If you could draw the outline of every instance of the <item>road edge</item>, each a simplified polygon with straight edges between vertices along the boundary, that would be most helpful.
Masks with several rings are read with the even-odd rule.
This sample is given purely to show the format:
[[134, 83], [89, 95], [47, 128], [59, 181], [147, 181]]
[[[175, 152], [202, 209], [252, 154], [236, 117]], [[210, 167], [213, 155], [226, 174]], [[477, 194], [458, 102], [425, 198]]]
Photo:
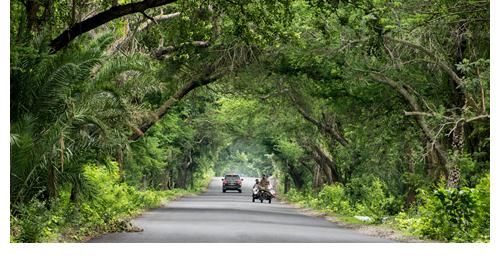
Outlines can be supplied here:
[[394, 241], [405, 243], [439, 243], [439, 241], [429, 240], [425, 240], [414, 236], [410, 236], [401, 231], [397, 229], [392, 228], [387, 225], [379, 225], [367, 224], [362, 222], [355, 224], [347, 222], [340, 217], [333, 214], [321, 211], [296, 203], [290, 202], [281, 196], [277, 194], [276, 198], [279, 202], [283, 204], [297, 209], [299, 213], [303, 215], [315, 217], [322, 218], [330, 222], [334, 223], [340, 227], [352, 230], [365, 235], [382, 238]]

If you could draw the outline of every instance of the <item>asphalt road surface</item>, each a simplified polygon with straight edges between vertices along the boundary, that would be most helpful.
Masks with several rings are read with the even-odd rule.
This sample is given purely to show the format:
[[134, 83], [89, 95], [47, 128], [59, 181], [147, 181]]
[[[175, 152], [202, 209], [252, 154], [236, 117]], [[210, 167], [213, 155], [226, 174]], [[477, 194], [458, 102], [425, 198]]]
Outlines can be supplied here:
[[258, 200], [253, 204], [251, 200], [251, 188], [256, 178], [244, 178], [242, 193], [228, 190], [225, 194], [221, 191], [221, 177], [216, 177], [211, 182], [207, 191], [197, 196], [189, 197], [184, 197], [176, 201], [172, 201], [164, 207], [150, 210], [132, 221], [134, 225], [144, 229], [144, 232], [131, 232], [111, 233], [91, 240], [88, 242], [121, 243], [137, 243], [144, 242], [155, 243], [166, 242], [177, 243], [222, 242], [226, 243], [239, 242], [271, 243], [276, 242], [282, 243], [293, 242], [301, 243], [310, 242], [391, 242], [387, 240], [361, 234], [355, 231], [343, 228], [322, 218], [300, 214], [297, 209], [273, 199], [271, 205], [265, 200], [263, 204]]

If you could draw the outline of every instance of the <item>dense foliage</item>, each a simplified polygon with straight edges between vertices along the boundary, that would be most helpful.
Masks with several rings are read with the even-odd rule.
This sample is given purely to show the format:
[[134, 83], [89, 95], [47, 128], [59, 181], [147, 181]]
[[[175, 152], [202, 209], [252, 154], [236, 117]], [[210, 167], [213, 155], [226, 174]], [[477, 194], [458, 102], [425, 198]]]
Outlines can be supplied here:
[[[279, 182], [279, 191], [289, 200], [343, 216], [368, 215], [374, 223], [388, 223], [420, 237], [456, 242], [489, 241], [489, 63], [489, 1], [366, 0], [202, 1], [131, 1], [68, 1], [11, 0], [11, 235], [13, 240], [25, 242], [61, 239], [53, 233], [76, 239], [99, 232], [119, 229], [120, 222], [140, 209], [156, 205], [165, 197], [200, 189], [210, 176], [231, 172], [252, 176], [272, 174]], [[93, 19], [103, 13], [108, 21]], [[91, 28], [82, 32], [82, 21]]]
[[139, 191], [127, 184], [119, 182], [118, 166], [114, 161], [110, 167], [91, 165], [83, 166], [83, 175], [88, 179], [94, 193], [76, 204], [70, 201], [69, 191], [63, 191], [49, 210], [43, 201], [36, 199], [28, 203], [21, 204], [15, 207], [17, 215], [11, 216], [12, 242], [37, 242], [79, 240], [84, 240], [92, 236], [110, 231], [128, 231], [135, 230], [129, 224], [127, 219], [138, 214], [143, 209], [157, 207], [164, 201], [174, 198], [181, 194], [186, 194], [187, 191], [179, 189], [161, 192], [148, 190], [144, 191]]

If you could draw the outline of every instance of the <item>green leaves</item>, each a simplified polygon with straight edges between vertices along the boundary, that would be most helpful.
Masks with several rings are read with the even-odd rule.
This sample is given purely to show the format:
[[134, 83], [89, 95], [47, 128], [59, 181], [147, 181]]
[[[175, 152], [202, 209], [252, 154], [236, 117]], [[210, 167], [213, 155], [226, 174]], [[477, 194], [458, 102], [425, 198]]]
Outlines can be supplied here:
[[441, 187], [430, 193], [426, 191], [420, 191], [419, 200], [421, 204], [418, 208], [418, 213], [412, 216], [404, 214], [399, 215], [397, 221], [400, 227], [423, 237], [438, 240], [442, 240], [454, 242], [471, 242], [476, 241], [483, 242], [489, 240], [489, 228], [490, 224], [489, 205], [489, 175], [486, 175], [475, 188], [469, 188], [465, 187], [458, 189]]
[[[379, 220], [402, 210], [404, 200], [410, 205], [413, 193], [420, 188], [431, 192], [444, 175], [443, 168], [455, 165], [462, 171], [460, 185], [472, 187], [456, 192], [444, 190], [425, 196], [426, 204], [417, 220], [410, 212], [398, 219], [410, 228], [427, 229], [424, 235], [449, 240], [473, 240], [487, 238], [482, 228], [476, 225], [476, 214], [486, 214], [486, 180], [480, 176], [489, 171], [489, 67], [488, 6], [484, 2], [439, 0], [431, 2], [371, 0], [355, 1], [296, 0], [290, 1], [204, 1], [187, 0], [148, 11], [148, 15], [177, 14], [173, 19], [162, 20], [141, 29], [147, 19], [140, 14], [127, 16], [104, 25], [91, 34], [82, 35], [58, 55], [49, 55], [45, 41], [51, 34], [75, 22], [66, 1], [55, 3], [54, 23], [46, 31], [25, 42], [22, 26], [25, 18], [22, 5], [13, 1], [11, 38], [16, 39], [11, 48], [11, 192], [15, 203], [31, 202], [32, 197], [41, 199], [48, 186], [48, 174], [55, 173], [62, 192], [85, 199], [80, 210], [98, 226], [135, 207], [125, 203], [133, 199], [148, 206], [158, 202], [158, 196], [152, 192], [136, 197], [130, 185], [146, 189], [197, 188], [207, 175], [235, 169], [250, 174], [273, 174], [281, 179], [289, 179], [305, 192], [292, 191], [290, 197], [318, 208], [345, 214], [363, 213]], [[187, 83], [197, 79], [209, 67], [218, 77], [216, 82], [190, 92], [179, 101], [158, 122], [155, 110]], [[452, 152], [451, 131], [459, 122], [465, 125], [464, 150]], [[111, 7], [102, 1], [88, 1], [85, 5], [76, 5], [78, 15]], [[142, 139], [131, 144], [127, 138], [145, 123], [156, 123]], [[110, 201], [117, 197], [117, 206], [109, 209], [91, 198], [93, 188], [105, 191], [99, 198]], [[58, 214], [47, 227], [30, 231], [39, 233], [52, 232], [64, 217]], [[110, 163], [110, 159], [118, 161], [120, 166], [110, 165], [112, 174], [87, 163]], [[437, 148], [442, 148], [451, 163], [447, 166], [436, 155]], [[342, 185], [320, 186], [334, 177], [341, 178]], [[393, 79], [396, 85], [386, 85], [372, 75]], [[462, 209], [465, 216], [451, 213], [453, 208]], [[326, 156], [318, 159], [317, 146]], [[99, 184], [101, 180], [114, 186], [108, 188]], [[84, 165], [88, 171], [86, 176], [80, 171]], [[477, 185], [484, 188], [480, 191], [471, 191]], [[116, 176], [128, 184], [118, 183]], [[87, 224], [84, 231], [91, 231]]]
[[304, 149], [294, 140], [290, 140], [283, 138], [279, 138], [276, 143], [275, 148], [275, 150], [279, 152], [282, 156], [288, 160], [297, 162], [299, 159], [303, 157], [304, 153]]

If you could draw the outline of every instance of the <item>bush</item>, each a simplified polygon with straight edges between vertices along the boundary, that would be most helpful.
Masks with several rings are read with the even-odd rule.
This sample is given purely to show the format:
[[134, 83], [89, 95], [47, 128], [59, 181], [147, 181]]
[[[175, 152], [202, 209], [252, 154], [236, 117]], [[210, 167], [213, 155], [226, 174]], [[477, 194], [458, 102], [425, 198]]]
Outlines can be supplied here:
[[490, 237], [490, 175], [488, 174], [481, 179], [479, 183], [475, 188], [476, 189], [475, 196], [476, 194], [477, 207], [474, 219], [474, 235], [477, 236], [479, 241], [489, 241]]
[[15, 217], [11, 216], [11, 231], [12, 235], [16, 236], [15, 241], [31, 243], [38, 242], [43, 242], [48, 233], [50, 218], [50, 214], [46, 207], [44, 202], [39, 201], [35, 199], [28, 203], [28, 204], [17, 207], [17, 210], [19, 214]]
[[286, 196], [289, 201], [301, 204], [321, 210], [349, 216], [356, 214], [364, 215], [372, 217], [374, 223], [379, 223], [385, 215], [393, 215], [398, 213], [401, 209], [403, 204], [402, 200], [398, 199], [386, 194], [386, 186], [379, 178], [367, 177], [365, 178], [356, 178], [344, 187], [340, 184], [328, 185], [324, 186], [320, 192], [316, 195], [305, 192], [299, 192], [293, 188]]
[[303, 194], [295, 189], [296, 188], [293, 188], [289, 190], [286, 195], [285, 195], [287, 199], [291, 202], [299, 202], [303, 200]]
[[159, 206], [163, 199], [172, 199], [181, 194], [187, 193], [185, 190], [157, 191], [140, 191], [124, 183], [119, 183], [118, 166], [114, 163], [109, 167], [94, 165], [86, 165], [83, 169], [84, 176], [86, 176], [95, 191], [96, 195], [88, 197], [75, 204], [69, 201], [69, 190], [61, 191], [59, 198], [53, 201], [49, 210], [45, 203], [35, 199], [16, 208], [16, 215], [11, 215], [11, 242], [42, 242], [62, 240], [77, 240], [103, 232], [123, 231], [124, 221], [145, 208], [151, 208]]
[[472, 219], [476, 203], [474, 199], [473, 190], [466, 188], [460, 190], [452, 188], [451, 189], [439, 188], [430, 195], [423, 191], [422, 198], [425, 204], [419, 210], [421, 217], [419, 231], [422, 236], [434, 239], [451, 241], [452, 240], [468, 240], [471, 238], [467, 236], [472, 225]]
[[421, 223], [421, 219], [417, 217], [413, 217], [408, 214], [408, 213], [404, 212], [400, 212], [394, 219], [395, 223], [396, 223], [396, 227], [409, 233], [415, 234], [418, 230], [418, 227]]
[[402, 200], [398, 199], [391, 195], [387, 194], [386, 186], [384, 182], [378, 178], [367, 176], [363, 178], [354, 178], [351, 182], [346, 185], [346, 191], [348, 198], [349, 196], [353, 204], [356, 213], [372, 217], [375, 220], [372, 222], [380, 222], [384, 216], [397, 214], [401, 209], [403, 204]]
[[319, 192], [318, 196], [319, 202], [319, 206], [327, 210], [341, 214], [346, 215], [352, 215], [352, 210], [349, 201], [345, 193], [344, 187], [338, 184], [333, 185], [327, 185]]
[[405, 213], [401, 213], [395, 218], [399, 228], [404, 229], [411, 233], [427, 238], [438, 240], [457, 242], [488, 241], [490, 236], [489, 191], [489, 174], [481, 179], [479, 184], [473, 189], [465, 187], [460, 189], [440, 187], [431, 194], [421, 190], [418, 198], [421, 204], [413, 218]]

